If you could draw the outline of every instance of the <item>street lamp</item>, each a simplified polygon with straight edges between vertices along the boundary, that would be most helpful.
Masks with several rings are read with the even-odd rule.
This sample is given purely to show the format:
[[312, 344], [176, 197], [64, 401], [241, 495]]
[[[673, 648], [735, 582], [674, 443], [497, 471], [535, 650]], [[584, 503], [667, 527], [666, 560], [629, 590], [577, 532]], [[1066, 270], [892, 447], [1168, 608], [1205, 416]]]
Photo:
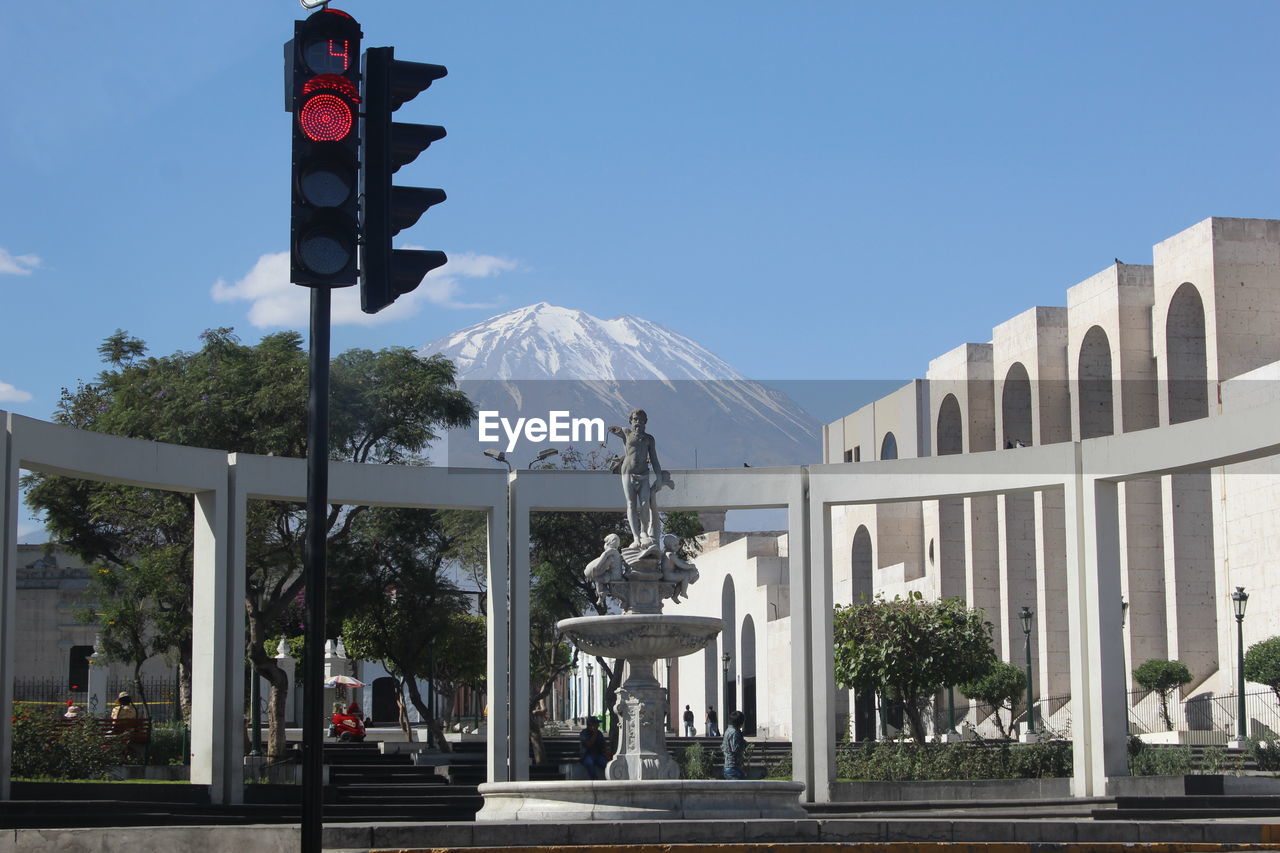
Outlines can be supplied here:
[[1127, 645], [1124, 641], [1124, 631], [1127, 620], [1127, 612], [1129, 604], [1122, 595], [1121, 598], [1121, 620], [1122, 638], [1121, 661], [1123, 671], [1126, 700], [1126, 710], [1128, 707], [1129, 680], [1127, 668]]
[[722, 710], [726, 721], [732, 709], [731, 704], [736, 697], [733, 696], [733, 687], [729, 680], [729, 670], [732, 657], [727, 651], [721, 656], [722, 663], [724, 687], [724, 698]]
[[587, 680], [587, 717], [594, 715], [594, 705], [593, 701], [594, 695], [593, 672], [593, 665], [588, 662], [586, 666]]
[[484, 455], [498, 462], [505, 464], [508, 469], [509, 473], [512, 471], [512, 465], [507, 459], [504, 451], [492, 449], [485, 449], [483, 452]]
[[1025, 640], [1027, 707], [1027, 734], [1031, 735], [1035, 734], [1032, 681], [1031, 634], [1034, 612], [1027, 606], [1023, 606], [1019, 614], [1022, 624]]
[[1247, 739], [1247, 728], [1245, 694], [1244, 658], [1243, 637], [1243, 623], [1249, 594], [1239, 585], [1231, 595], [1237, 626], [1237, 646], [1238, 650], [1237, 667], [1238, 694], [1237, 705], [1237, 735], [1239, 740], [1243, 741]]
[[[539, 451], [527, 467], [531, 470], [535, 464], [544, 461], [552, 456], [558, 455], [558, 449], [549, 447]], [[487, 453], [490, 451], [484, 451]]]

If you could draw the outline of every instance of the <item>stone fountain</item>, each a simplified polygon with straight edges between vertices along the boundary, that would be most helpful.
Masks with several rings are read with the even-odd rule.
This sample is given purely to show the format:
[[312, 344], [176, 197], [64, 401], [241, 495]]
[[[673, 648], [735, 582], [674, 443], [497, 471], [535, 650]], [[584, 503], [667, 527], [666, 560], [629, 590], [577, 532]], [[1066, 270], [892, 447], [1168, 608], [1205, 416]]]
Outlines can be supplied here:
[[661, 469], [643, 410], [635, 410], [630, 417], [631, 429], [609, 428], [624, 439], [625, 453], [619, 465], [633, 540], [625, 549], [616, 533], [606, 537], [602, 554], [586, 566], [585, 577], [594, 585], [602, 605], [609, 597], [620, 601], [623, 613], [565, 619], [556, 624], [561, 633], [587, 654], [626, 661], [617, 705], [621, 726], [619, 748], [600, 781], [486, 783], [478, 787], [486, 802], [476, 818], [480, 821], [556, 821], [666, 819], [803, 819], [806, 815], [798, 800], [804, 786], [799, 782], [679, 780], [679, 768], [666, 749], [664, 691], [653, 673], [656, 660], [683, 656], [703, 650], [723, 629], [720, 618], [661, 613], [664, 599], [678, 600], [698, 578], [696, 566], [679, 556], [677, 536], [663, 535], [655, 497], [660, 488], [673, 485], [670, 475]]

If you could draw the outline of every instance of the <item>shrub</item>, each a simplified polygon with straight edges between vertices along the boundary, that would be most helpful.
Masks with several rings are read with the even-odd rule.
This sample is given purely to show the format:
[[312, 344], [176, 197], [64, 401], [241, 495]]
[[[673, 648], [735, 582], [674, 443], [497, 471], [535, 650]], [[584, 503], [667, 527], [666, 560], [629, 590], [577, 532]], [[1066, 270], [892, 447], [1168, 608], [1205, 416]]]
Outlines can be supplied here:
[[1174, 726], [1169, 714], [1168, 707], [1169, 699], [1174, 690], [1192, 681], [1192, 676], [1188, 668], [1182, 662], [1158, 659], [1149, 659], [1135, 669], [1133, 675], [1135, 681], [1145, 689], [1156, 692], [1160, 700], [1161, 714], [1164, 721], [1169, 730], [1173, 730]]
[[[1025, 694], [1026, 684], [1026, 674], [1022, 668], [1002, 661], [995, 661], [987, 672], [978, 678], [957, 686], [961, 693], [970, 698], [993, 707], [995, 720], [1002, 736], [1010, 740], [1013, 735], [1013, 720], [1016, 716], [1019, 704]], [[1007, 732], [1000, 716], [1000, 710], [1008, 708], [1010, 723]]]
[[184, 765], [189, 763], [190, 736], [186, 724], [176, 722], [154, 723], [152, 728], [151, 741], [148, 751], [150, 763], [157, 765]]
[[682, 752], [677, 760], [681, 770], [681, 779], [709, 779], [714, 778], [712, 772], [711, 757], [703, 747], [701, 743], [695, 741]]
[[105, 739], [98, 719], [91, 717], [82, 718], [73, 724], [63, 724], [46, 709], [18, 702], [12, 721], [12, 775], [22, 777], [37, 777], [57, 779], [98, 779], [108, 777], [108, 768], [121, 763], [122, 746], [118, 741]]
[[1252, 737], [1247, 742], [1248, 751], [1256, 763], [1259, 770], [1271, 772], [1280, 770], [1280, 744], [1275, 741], [1264, 742]]
[[1025, 745], [977, 742], [946, 744], [920, 744], [888, 741], [845, 746], [837, 751], [837, 778], [862, 781], [905, 781], [1060, 777], [1070, 775], [1072, 768], [1071, 743], [1059, 741]]
[[1250, 646], [1245, 655], [1243, 673], [1247, 680], [1268, 686], [1280, 700], [1280, 637], [1272, 637], [1268, 639]]
[[1132, 738], [1129, 747], [1129, 762], [1130, 774], [1134, 776], [1183, 775], [1191, 773], [1194, 763], [1192, 750], [1186, 746], [1156, 746], [1148, 745], [1136, 738]]

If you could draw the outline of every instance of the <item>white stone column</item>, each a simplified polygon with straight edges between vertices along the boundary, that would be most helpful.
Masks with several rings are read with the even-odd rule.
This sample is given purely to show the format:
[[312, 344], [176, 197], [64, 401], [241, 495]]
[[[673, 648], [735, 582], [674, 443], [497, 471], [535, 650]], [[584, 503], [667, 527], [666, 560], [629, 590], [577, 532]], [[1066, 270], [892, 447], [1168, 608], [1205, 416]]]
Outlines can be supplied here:
[[[18, 490], [18, 470], [13, 455], [11, 437], [11, 416], [0, 411], [4, 426], [0, 434], [0, 476], [4, 477], [0, 489], [0, 720], [8, 721], [12, 716], [12, 687], [15, 668], [15, 620], [17, 557], [16, 551]], [[10, 786], [12, 743], [12, 727], [0, 724], [0, 801], [10, 799]]]
[[511, 781], [509, 762], [509, 729], [510, 680], [504, 675], [510, 671], [510, 635], [507, 617], [507, 603], [510, 578], [509, 565], [509, 502], [491, 508], [487, 520], [487, 581], [488, 598], [486, 619], [487, 653], [487, 778], [489, 782]]
[[530, 509], [521, 503], [518, 485], [518, 474], [513, 472], [508, 477], [511, 513], [510, 526], [511, 535], [508, 545], [511, 557], [510, 597], [509, 601], [510, 653], [508, 672], [510, 680], [508, 708], [499, 710], [509, 716], [510, 745], [509, 762], [510, 781], [527, 781], [529, 772], [529, 697], [530, 617], [529, 612], [530, 572]]
[[1070, 573], [1067, 592], [1071, 643], [1072, 722], [1074, 772], [1072, 786], [1073, 796], [1086, 797], [1105, 796], [1108, 777], [1127, 775], [1127, 733], [1123, 665], [1120, 596], [1120, 551], [1118, 485], [1080, 474], [1080, 447], [1077, 443], [1077, 475], [1065, 484], [1067, 565]]
[[1136, 666], [1149, 659], [1169, 659], [1166, 612], [1165, 567], [1161, 478], [1147, 478], [1120, 483], [1123, 546], [1122, 557], [1125, 574], [1125, 599], [1128, 604], [1126, 626], [1128, 637], [1126, 650], [1128, 682], [1132, 684], [1131, 673]]
[[1214, 520], [1220, 509], [1212, 499], [1212, 479], [1208, 468], [1162, 476], [1163, 508], [1163, 539], [1166, 573], [1165, 581], [1168, 647], [1169, 656], [1187, 665], [1194, 678], [1189, 688], [1194, 688], [1218, 668], [1218, 634], [1217, 617], [1221, 603], [1216, 596], [1214, 554]]
[[834, 588], [832, 574], [831, 513], [825, 504], [810, 505], [810, 473], [806, 468], [795, 481], [788, 507], [788, 558], [790, 585], [792, 646], [791, 653], [792, 678], [793, 778], [806, 785], [805, 800], [812, 802], [829, 802], [835, 777], [836, 694], [833, 658], [833, 626]]
[[1037, 650], [1034, 678], [1038, 688], [1035, 692], [1042, 702], [1037, 711], [1036, 725], [1037, 731], [1055, 709], [1044, 704], [1042, 700], [1064, 698], [1070, 695], [1070, 667], [1068, 615], [1063, 605], [1067, 588], [1067, 573], [1064, 558], [1064, 494], [1056, 488], [1035, 492], [1036, 530], [1036, 597], [1033, 645]]
[[244, 498], [234, 493], [234, 472], [229, 473], [226, 489], [196, 492], [194, 519], [192, 756], [191, 783], [208, 785], [213, 804], [236, 804], [243, 799], [244, 635], [244, 563], [243, 558]]
[[1000, 605], [1000, 557], [997, 497], [992, 494], [964, 498], [965, 598], [969, 606], [982, 609], [993, 626], [993, 635], [998, 651], [1005, 622]]

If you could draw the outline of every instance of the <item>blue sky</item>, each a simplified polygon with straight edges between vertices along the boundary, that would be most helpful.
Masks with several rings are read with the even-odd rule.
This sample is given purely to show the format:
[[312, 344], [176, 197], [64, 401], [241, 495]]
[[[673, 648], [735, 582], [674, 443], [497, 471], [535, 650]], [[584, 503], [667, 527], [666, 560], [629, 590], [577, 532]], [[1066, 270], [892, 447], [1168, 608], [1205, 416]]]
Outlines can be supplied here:
[[[1066, 288], [1113, 262], [1150, 263], [1150, 245], [1208, 216], [1280, 217], [1275, 43], [1280, 7], [1274, 3], [755, 2], [748, 0], [646, 3], [350, 0], [341, 6], [363, 24], [366, 46], [395, 45], [398, 58], [445, 64], [450, 74], [396, 114], [401, 120], [445, 125], [450, 135], [401, 172], [399, 183], [444, 187], [450, 198], [403, 235], [404, 244], [448, 251], [455, 261], [373, 324], [354, 323], [354, 289], [339, 296], [333, 348], [417, 345], [510, 308], [544, 300], [606, 317], [629, 312], [663, 323], [705, 345], [749, 376], [762, 379], [909, 378], [923, 373], [928, 359], [966, 341], [988, 341], [992, 326], [1035, 304], [1062, 304]], [[4, 20], [10, 59], [1, 137], [0, 289], [5, 321], [0, 343], [0, 408], [47, 418], [61, 388], [98, 371], [98, 342], [119, 327], [145, 339], [158, 354], [197, 347], [203, 328], [232, 325], [246, 341], [283, 326], [305, 329], [305, 291], [287, 284], [290, 123], [283, 108], [282, 47], [303, 11], [294, 0], [104, 3], [9, 3]]]

